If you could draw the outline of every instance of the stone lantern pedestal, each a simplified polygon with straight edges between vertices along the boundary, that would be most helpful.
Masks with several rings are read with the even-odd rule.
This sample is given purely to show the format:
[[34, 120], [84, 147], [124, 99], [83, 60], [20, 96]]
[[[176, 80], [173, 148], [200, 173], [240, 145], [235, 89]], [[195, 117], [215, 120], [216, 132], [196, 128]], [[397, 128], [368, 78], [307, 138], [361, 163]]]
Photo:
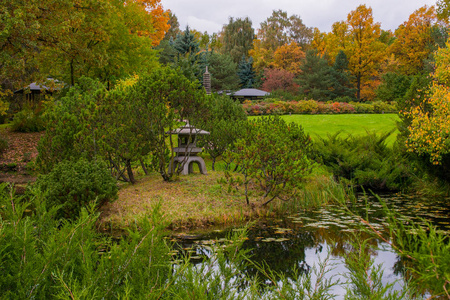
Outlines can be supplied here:
[[187, 175], [193, 172], [194, 164], [197, 164], [201, 173], [207, 175], [206, 167], [205, 163], [202, 157], [196, 155], [202, 152], [202, 148], [196, 146], [196, 144], [198, 135], [206, 135], [210, 134], [209, 132], [196, 128], [188, 124], [184, 126], [169, 133], [178, 135], [178, 147], [174, 148], [176, 155], [171, 162], [169, 167], [171, 172], [175, 172], [179, 165], [183, 165], [182, 175]]

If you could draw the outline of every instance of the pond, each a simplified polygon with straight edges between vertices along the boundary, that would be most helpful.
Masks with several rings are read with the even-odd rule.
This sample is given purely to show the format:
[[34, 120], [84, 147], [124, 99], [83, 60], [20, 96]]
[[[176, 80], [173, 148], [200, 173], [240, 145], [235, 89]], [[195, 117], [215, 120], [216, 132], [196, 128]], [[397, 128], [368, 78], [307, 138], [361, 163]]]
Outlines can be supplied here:
[[[259, 264], [264, 263], [274, 271], [290, 277], [295, 267], [302, 273], [311, 272], [312, 280], [316, 279], [311, 269], [330, 255], [333, 267], [325, 276], [343, 282], [347, 281], [344, 274], [349, 273], [345, 263], [345, 255], [352, 246], [351, 241], [357, 239], [364, 239], [370, 235], [361, 230], [361, 223], [358, 215], [368, 219], [373, 229], [383, 232], [388, 226], [382, 204], [374, 197], [359, 195], [352, 209], [355, 215], [350, 214], [337, 205], [309, 212], [301, 212], [284, 218], [270, 219], [253, 223], [248, 230], [247, 238], [242, 247], [248, 250], [252, 260]], [[442, 232], [450, 236], [450, 199], [428, 199], [415, 196], [398, 194], [391, 194], [379, 196], [391, 210], [399, 213], [399, 217], [405, 225], [412, 221], [424, 225], [422, 218], [431, 222]], [[217, 229], [201, 234], [196, 233], [178, 234], [174, 240], [179, 246], [177, 253], [190, 253], [192, 262], [201, 263], [209, 254], [210, 245], [224, 241], [231, 231], [242, 230], [239, 228]], [[394, 283], [394, 290], [401, 290], [404, 283], [404, 269], [402, 261], [388, 243], [380, 238], [372, 238], [369, 243], [376, 249], [370, 253], [374, 259], [375, 265], [382, 264], [383, 272], [383, 284]], [[332, 291], [342, 300], [345, 293], [345, 284], [334, 286]], [[248, 266], [240, 272], [250, 276], [255, 276], [259, 272], [254, 266]]]

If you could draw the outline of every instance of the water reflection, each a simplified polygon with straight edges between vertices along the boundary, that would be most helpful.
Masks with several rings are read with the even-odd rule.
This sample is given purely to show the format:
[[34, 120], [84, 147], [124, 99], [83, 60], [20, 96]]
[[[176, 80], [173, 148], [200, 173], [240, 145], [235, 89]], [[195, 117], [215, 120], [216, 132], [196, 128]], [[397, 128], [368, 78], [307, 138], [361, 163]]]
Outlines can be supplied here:
[[[247, 250], [253, 261], [260, 265], [264, 264], [277, 273], [282, 274], [288, 277], [292, 276], [294, 268], [303, 273], [310, 272], [320, 259], [324, 260], [330, 253], [333, 259], [334, 269], [326, 275], [333, 276], [343, 282], [347, 281], [343, 274], [349, 273], [345, 263], [345, 257], [352, 248], [351, 241], [355, 239], [364, 240], [371, 236], [361, 229], [362, 224], [358, 216], [367, 217], [370, 223], [371, 227], [382, 232], [386, 229], [387, 223], [386, 214], [383, 207], [375, 197], [369, 197], [360, 195], [356, 203], [350, 207], [356, 215], [351, 216], [338, 206], [330, 206], [325, 209], [309, 212], [302, 212], [283, 218], [260, 221], [249, 227], [248, 238], [243, 244], [243, 248]], [[381, 195], [389, 208], [400, 214], [399, 218], [405, 223], [415, 222], [424, 223], [420, 218], [424, 218], [437, 226], [443, 232], [449, 233], [450, 228], [449, 217], [450, 208], [448, 199], [437, 200], [432, 203], [423, 199], [406, 195]], [[375, 265], [383, 264], [384, 273], [383, 280], [384, 284], [396, 282], [394, 289], [399, 290], [404, 285], [405, 261], [396, 255], [390, 245], [381, 239], [371, 238], [368, 243], [375, 249], [371, 254], [375, 261]], [[191, 251], [200, 263], [199, 255], [208, 255], [208, 245], [220, 242], [234, 229], [228, 229], [219, 232], [215, 231], [188, 239], [178, 239], [180, 250]], [[250, 277], [261, 276], [257, 268], [251, 265], [240, 271]], [[342, 298], [345, 293], [345, 285], [334, 287], [333, 292]], [[315, 280], [313, 273], [311, 280]]]

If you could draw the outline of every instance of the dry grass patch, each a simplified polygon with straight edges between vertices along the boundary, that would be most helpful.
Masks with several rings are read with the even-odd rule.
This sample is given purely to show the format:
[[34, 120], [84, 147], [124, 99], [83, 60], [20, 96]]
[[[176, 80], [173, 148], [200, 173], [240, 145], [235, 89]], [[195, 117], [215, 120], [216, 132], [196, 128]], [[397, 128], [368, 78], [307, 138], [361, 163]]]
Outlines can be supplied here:
[[251, 219], [258, 216], [271, 214], [270, 210], [252, 206], [247, 206], [243, 198], [228, 193], [217, 180], [223, 176], [223, 172], [217, 171], [209, 171], [208, 175], [194, 174], [180, 177], [178, 181], [172, 182], [164, 182], [159, 174], [153, 174], [140, 178], [136, 184], [123, 186], [119, 192], [119, 198], [115, 202], [107, 204], [101, 209], [101, 227], [106, 228], [121, 228], [126, 227], [145, 216], [150, 215], [152, 210], [159, 204], [169, 228], [174, 230], [182, 228], [199, 227], [210, 225], [216, 225], [231, 224]]

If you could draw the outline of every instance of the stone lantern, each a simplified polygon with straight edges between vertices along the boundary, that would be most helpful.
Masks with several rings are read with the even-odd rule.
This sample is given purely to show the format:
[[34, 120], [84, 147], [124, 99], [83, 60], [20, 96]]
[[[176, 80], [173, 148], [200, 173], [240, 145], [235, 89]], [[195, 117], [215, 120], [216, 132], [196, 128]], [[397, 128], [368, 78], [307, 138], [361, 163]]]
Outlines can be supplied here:
[[204, 130], [198, 129], [193, 126], [186, 124], [186, 125], [169, 133], [178, 135], [178, 147], [174, 148], [176, 155], [170, 165], [171, 172], [174, 172], [178, 165], [179, 164], [184, 164], [183, 168], [182, 175], [186, 175], [193, 172], [193, 165], [195, 162], [198, 166], [201, 173], [207, 175], [206, 167], [205, 163], [202, 157], [196, 155], [202, 152], [202, 148], [196, 146], [196, 144], [198, 135], [209, 135], [210, 133]]

